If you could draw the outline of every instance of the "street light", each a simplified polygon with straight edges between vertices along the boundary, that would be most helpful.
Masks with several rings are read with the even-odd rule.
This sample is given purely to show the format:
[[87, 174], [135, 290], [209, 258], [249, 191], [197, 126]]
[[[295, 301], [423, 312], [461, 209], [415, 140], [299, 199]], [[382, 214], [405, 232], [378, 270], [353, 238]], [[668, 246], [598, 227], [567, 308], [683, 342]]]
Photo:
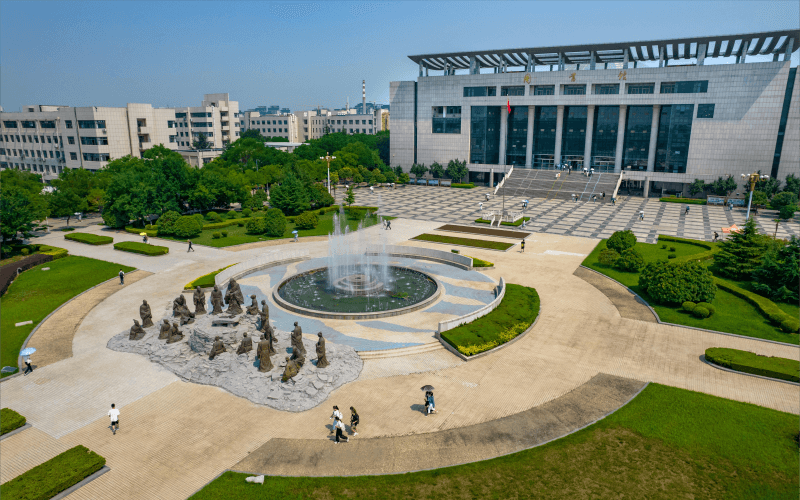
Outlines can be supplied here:
[[523, 214], [522, 221], [523, 226], [525, 223], [525, 219], [524, 210], [527, 208], [528, 204], [528, 200], [526, 199], [525, 198], [522, 202], [522, 216]]
[[327, 184], [329, 195], [331, 191], [330, 174], [330, 161], [336, 159], [336, 157], [334, 156], [330, 156], [329, 152], [326, 152], [326, 156], [324, 157], [320, 157], [320, 160], [326, 160], [327, 162]]
[[769, 175], [762, 175], [758, 173], [754, 173], [750, 174], [741, 174], [741, 177], [747, 181], [750, 185], [750, 193], [746, 218], [746, 220], [749, 219], [750, 212], [752, 201], [753, 194], [755, 187], [756, 183], [760, 181], [765, 181], [769, 179]]

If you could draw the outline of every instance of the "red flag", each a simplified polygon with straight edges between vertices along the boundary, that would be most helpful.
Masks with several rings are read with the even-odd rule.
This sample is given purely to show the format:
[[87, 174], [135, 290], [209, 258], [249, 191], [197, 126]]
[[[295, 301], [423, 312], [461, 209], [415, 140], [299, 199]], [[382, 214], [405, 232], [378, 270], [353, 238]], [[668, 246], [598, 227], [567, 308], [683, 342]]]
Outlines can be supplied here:
[[511, 99], [507, 100], [507, 103], [508, 113], [511, 114], [510, 100]]

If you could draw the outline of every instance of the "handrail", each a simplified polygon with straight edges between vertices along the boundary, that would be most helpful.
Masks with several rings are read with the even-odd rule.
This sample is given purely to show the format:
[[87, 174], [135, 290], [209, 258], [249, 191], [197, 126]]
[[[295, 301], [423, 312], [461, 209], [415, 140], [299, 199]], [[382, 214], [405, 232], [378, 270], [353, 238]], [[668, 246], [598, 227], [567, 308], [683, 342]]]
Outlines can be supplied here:
[[507, 178], [509, 178], [514, 169], [514, 165], [512, 165], [510, 170], [505, 174], [503, 179], [499, 182], [495, 188], [494, 193], [496, 195], [498, 191], [504, 184]]
[[411, 256], [419, 258], [425, 258], [442, 261], [471, 270], [473, 265], [472, 258], [458, 254], [429, 248], [412, 246], [398, 245], [390, 245], [382, 246], [377, 245], [368, 247], [367, 253], [372, 254], [383, 254], [399, 256]]
[[491, 302], [477, 311], [452, 319], [439, 322], [437, 331], [441, 334], [443, 332], [472, 321], [488, 314], [499, 306], [505, 294], [507, 288], [504, 280], [501, 276], [498, 286], [496, 287], [497, 295], [495, 299]]

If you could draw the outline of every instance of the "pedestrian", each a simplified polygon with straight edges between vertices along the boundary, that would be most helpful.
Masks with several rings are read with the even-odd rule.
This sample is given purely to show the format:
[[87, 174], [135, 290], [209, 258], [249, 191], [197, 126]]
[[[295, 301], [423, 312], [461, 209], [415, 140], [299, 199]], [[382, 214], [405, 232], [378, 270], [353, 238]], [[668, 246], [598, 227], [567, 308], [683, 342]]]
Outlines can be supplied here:
[[[339, 410], [338, 406], [334, 405], [333, 408], [333, 412], [329, 420], [332, 419], [340, 419], [342, 418], [342, 414]], [[331, 429], [330, 433], [333, 434], [335, 430], [335, 424]]]
[[194, 251], [191, 240], [188, 240], [188, 246], [187, 253], [191, 251], [191, 252], [195, 252]]
[[434, 396], [432, 391], [427, 391], [426, 394], [426, 403], [427, 411], [426, 416], [429, 414], [433, 413], [437, 413], [436, 408], [435, 410]]
[[601, 192], [601, 198], [604, 199], [605, 197], [605, 192], [603, 192], [605, 191]]
[[644, 212], [642, 211], [639, 212], [639, 217], [640, 221], [643, 221], [644, 219]]
[[294, 242], [298, 242], [298, 234], [296, 231], [294, 234]]
[[521, 242], [521, 252], [524, 253], [525, 247], [525, 242], [524, 238]]
[[148, 243], [148, 239], [146, 233], [143, 237], [143, 243], [146, 244]]
[[718, 233], [716, 231], [712, 234], [714, 234], [713, 242], [717, 242], [718, 241], [718, 237], [719, 237]]
[[117, 430], [119, 430], [119, 419], [120, 411], [115, 408], [115, 404], [112, 404], [108, 414], [110, 418], [111, 422], [111, 429], [113, 434], [115, 435]]
[[389, 220], [385, 221], [387, 222], [387, 229], [390, 230], [391, 230], [391, 221]]
[[338, 444], [342, 440], [345, 442], [349, 442], [349, 438], [343, 434], [345, 427], [341, 419], [337, 416], [334, 421], [334, 427], [336, 432], [335, 437], [335, 443]]
[[120, 285], [124, 285], [124, 276], [125, 274], [123, 270], [121, 269], [120, 268], [119, 275], [120, 281]]
[[357, 428], [358, 425], [360, 421], [359, 416], [355, 408], [351, 406], [350, 408], [351, 414], [350, 424], [351, 430], [354, 436], [358, 435]]
[[372, 186], [370, 186], [370, 189], [371, 193], [374, 193], [374, 187]]
[[489, 194], [487, 193], [485, 193], [485, 199], [488, 203], [489, 199]]
[[614, 197], [611, 198], [612, 204], [612, 206], [615, 206], [616, 202], [616, 198]]
[[688, 215], [690, 207], [688, 205], [685, 210], [685, 215]]
[[32, 364], [31, 366], [30, 356], [28, 355], [29, 356], [25, 356], [23, 360], [26, 367], [24, 374], [25, 375], [33, 371]]

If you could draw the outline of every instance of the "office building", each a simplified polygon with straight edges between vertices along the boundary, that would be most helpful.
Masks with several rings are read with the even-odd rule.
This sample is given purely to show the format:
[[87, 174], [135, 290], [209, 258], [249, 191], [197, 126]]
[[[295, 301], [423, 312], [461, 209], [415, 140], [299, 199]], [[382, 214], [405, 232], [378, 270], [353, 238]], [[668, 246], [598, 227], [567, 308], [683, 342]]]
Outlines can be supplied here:
[[297, 142], [297, 117], [293, 114], [274, 114], [255, 112], [243, 112], [239, 118], [240, 128], [242, 132], [252, 129], [256, 129], [265, 137], [280, 137], [285, 138], [290, 142]]

